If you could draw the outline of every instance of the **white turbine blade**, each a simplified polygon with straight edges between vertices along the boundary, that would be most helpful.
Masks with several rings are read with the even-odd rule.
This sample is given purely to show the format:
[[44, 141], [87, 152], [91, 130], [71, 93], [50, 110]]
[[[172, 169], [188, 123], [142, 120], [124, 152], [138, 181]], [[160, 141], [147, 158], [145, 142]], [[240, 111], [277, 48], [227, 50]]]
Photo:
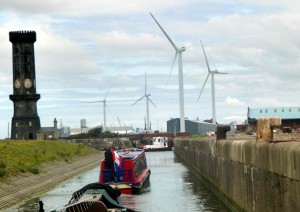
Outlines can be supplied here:
[[85, 101], [82, 103], [100, 103], [104, 101], [102, 101]]
[[215, 74], [229, 74], [225, 72], [219, 72], [221, 71], [216, 70]]
[[146, 96], [143, 96], [140, 98], [135, 102], [130, 106], [133, 106], [134, 105], [145, 97]]
[[211, 72], [207, 58], [204, 48], [202, 41], [201, 42], [202, 47], [204, 54], [205, 58], [208, 70], [208, 72]]
[[178, 50], [178, 49], [174, 43], [173, 42], [168, 35], [161, 26], [152, 14], [150, 11], [150, 14], [154, 20], [160, 28], [164, 34], [170, 42], [175, 49], [177, 52]]
[[111, 86], [110, 86], [104, 98], [104, 100], [105, 100], [110, 90]]
[[148, 99], [152, 104], [154, 106], [157, 108], [157, 107], [152, 101], [149, 97]]
[[147, 75], [145, 71], [145, 97], [147, 93]]
[[203, 85], [200, 93], [198, 97], [197, 102], [198, 102], [201, 95], [205, 86], [208, 79], [210, 75], [210, 73], [208, 73], [208, 74], [205, 81]]
[[169, 81], [173, 68], [178, 54], [178, 52], [175, 52], [175, 53], [172, 64], [170, 72], [168, 78], [164, 91], [165, 91]]

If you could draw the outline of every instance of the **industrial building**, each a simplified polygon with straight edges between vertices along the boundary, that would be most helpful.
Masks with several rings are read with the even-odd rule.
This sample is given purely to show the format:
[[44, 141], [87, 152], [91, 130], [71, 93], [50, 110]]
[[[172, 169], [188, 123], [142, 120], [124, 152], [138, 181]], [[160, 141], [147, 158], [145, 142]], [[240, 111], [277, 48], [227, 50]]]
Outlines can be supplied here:
[[300, 128], [300, 107], [284, 107], [264, 108], [250, 108], [248, 107], [247, 119], [248, 123], [249, 126], [256, 127], [257, 121], [258, 118], [269, 117], [280, 117], [282, 123], [281, 128], [286, 127], [292, 127], [290, 128], [296, 129]]
[[56, 117], [53, 122], [54, 123], [53, 127], [41, 127], [36, 133], [37, 139], [40, 140], [41, 140], [58, 139], [59, 135], [59, 130], [57, 128], [57, 122]]
[[[210, 132], [215, 132], [217, 128], [217, 125], [211, 123], [205, 122], [201, 122], [201, 121], [197, 119], [198, 120], [185, 120], [185, 131], [190, 133], [191, 135], [195, 135], [199, 134], [200, 135], [204, 135]], [[180, 120], [179, 118], [175, 118], [167, 121], [167, 132], [180, 132]]]
[[133, 126], [126, 126], [124, 127], [107, 127], [107, 131], [109, 131], [113, 133], [124, 134], [133, 134], [134, 131]]

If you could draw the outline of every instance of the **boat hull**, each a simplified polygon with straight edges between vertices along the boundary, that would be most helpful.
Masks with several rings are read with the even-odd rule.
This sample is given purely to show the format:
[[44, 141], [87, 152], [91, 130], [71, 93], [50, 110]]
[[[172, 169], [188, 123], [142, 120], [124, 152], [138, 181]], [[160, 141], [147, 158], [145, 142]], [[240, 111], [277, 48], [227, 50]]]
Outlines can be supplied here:
[[144, 149], [145, 152], [149, 152], [164, 151], [171, 151], [174, 149], [170, 146], [168, 147], [154, 148], [150, 148]]
[[132, 194], [139, 193], [149, 182], [151, 172], [147, 165], [145, 151], [141, 149], [131, 149], [129, 150], [120, 150], [113, 153], [117, 155], [118, 160], [118, 164], [114, 164], [115, 169], [107, 169], [105, 163], [105, 159], [102, 160], [100, 170], [99, 183], [106, 184], [110, 185], [113, 188], [118, 189], [121, 193], [126, 194]]
[[145, 176], [142, 180], [142, 181], [133, 184], [123, 183], [125, 182], [111, 183], [106, 183], [109, 185], [113, 188], [118, 190], [123, 194], [138, 194], [148, 186], [150, 182], [150, 176], [151, 172], [152, 171], [148, 170]]

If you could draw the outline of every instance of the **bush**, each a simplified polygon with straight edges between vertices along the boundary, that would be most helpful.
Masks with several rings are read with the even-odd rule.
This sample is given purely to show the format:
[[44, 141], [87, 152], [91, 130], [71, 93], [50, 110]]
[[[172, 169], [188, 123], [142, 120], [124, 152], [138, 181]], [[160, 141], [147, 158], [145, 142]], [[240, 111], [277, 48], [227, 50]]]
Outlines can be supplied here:
[[6, 175], [6, 171], [4, 169], [0, 168], [0, 178], [2, 178]]
[[39, 170], [37, 168], [33, 167], [29, 167], [28, 170], [30, 173], [35, 174], [39, 174]]
[[0, 169], [5, 169], [6, 167], [6, 163], [2, 161], [0, 161]]

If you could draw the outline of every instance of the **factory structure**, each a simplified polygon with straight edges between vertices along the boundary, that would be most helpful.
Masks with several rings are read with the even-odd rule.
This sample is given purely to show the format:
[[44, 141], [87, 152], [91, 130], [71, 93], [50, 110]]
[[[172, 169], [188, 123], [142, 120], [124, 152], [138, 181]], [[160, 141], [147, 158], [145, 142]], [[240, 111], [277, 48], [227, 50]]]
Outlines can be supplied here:
[[[59, 129], [59, 136], [60, 138], [64, 138], [68, 137], [72, 135], [76, 135], [82, 133], [87, 133], [87, 132], [96, 127], [92, 127], [92, 128], [87, 126], [87, 122], [86, 119], [81, 119], [80, 122], [80, 127], [78, 128], [71, 128], [67, 126], [64, 126], [61, 121]], [[134, 133], [133, 127], [131, 126], [127, 126], [121, 127], [106, 127], [106, 130], [112, 132], [112, 133], [125, 134], [130, 134]], [[103, 126], [102, 125], [98, 126], [102, 129], [103, 129]]]
[[[254, 108], [249, 108], [248, 106], [247, 113], [247, 119], [244, 124], [238, 124], [235, 122], [230, 123], [231, 130], [230, 131], [234, 133], [238, 131], [245, 131], [247, 128], [252, 129], [256, 129], [257, 119], [265, 117], [279, 117], [281, 120], [281, 129], [286, 128], [292, 128], [293, 130], [300, 131], [300, 107], [276, 107]], [[212, 124], [210, 120], [201, 121], [197, 118], [196, 120], [185, 120], [186, 132], [188, 132], [192, 135], [204, 135], [210, 132], [216, 132], [217, 125]], [[167, 121], [167, 132], [180, 132], [180, 122], [179, 118], [173, 118]]]
[[258, 118], [269, 117], [277, 117], [281, 118], [281, 124], [282, 122], [281, 128], [288, 127], [292, 128], [292, 129], [296, 130], [300, 129], [300, 107], [274, 107], [270, 108], [248, 108], [247, 117], [247, 123], [249, 127], [256, 127], [257, 121]]
[[[207, 134], [211, 132], [215, 132], [217, 128], [217, 125], [209, 122], [210, 121], [201, 121], [197, 118], [196, 120], [190, 120], [186, 119], [185, 122], [185, 131], [190, 133], [191, 135], [195, 135], [200, 134], [198, 135], [203, 135]], [[167, 121], [167, 132], [180, 132], [180, 119], [178, 118], [171, 118], [171, 119]]]

